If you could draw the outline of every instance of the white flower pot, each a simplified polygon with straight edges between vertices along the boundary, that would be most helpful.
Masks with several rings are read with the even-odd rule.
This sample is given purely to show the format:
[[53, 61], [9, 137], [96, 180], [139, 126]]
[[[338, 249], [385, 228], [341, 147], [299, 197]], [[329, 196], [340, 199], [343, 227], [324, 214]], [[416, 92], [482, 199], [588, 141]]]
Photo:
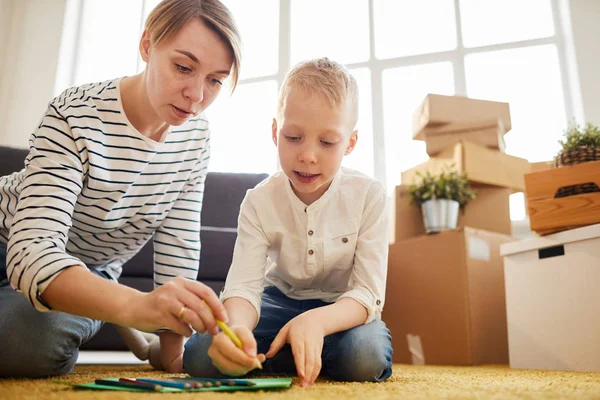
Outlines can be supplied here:
[[426, 234], [433, 233], [449, 230], [456, 229], [458, 217], [459, 205], [457, 201], [445, 199], [437, 199], [424, 202], [421, 206]]

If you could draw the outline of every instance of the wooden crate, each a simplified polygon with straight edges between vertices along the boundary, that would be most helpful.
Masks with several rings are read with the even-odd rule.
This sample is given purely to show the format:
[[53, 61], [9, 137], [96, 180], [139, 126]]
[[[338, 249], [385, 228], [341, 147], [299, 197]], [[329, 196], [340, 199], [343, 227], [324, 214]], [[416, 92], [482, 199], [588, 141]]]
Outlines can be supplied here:
[[525, 193], [531, 229], [541, 235], [547, 234], [593, 224], [600, 223], [600, 192], [589, 193], [559, 198], [555, 198], [557, 191], [564, 187], [589, 183], [594, 183], [600, 188], [600, 161], [584, 163], [572, 166], [553, 169], [531, 173], [525, 175]]

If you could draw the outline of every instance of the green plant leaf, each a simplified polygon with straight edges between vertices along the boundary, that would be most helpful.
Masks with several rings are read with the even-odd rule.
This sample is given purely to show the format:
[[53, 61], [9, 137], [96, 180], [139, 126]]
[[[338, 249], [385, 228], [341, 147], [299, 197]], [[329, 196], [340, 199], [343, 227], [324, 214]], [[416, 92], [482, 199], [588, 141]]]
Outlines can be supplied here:
[[476, 194], [471, 187], [466, 173], [460, 173], [455, 170], [455, 165], [451, 164], [438, 175], [434, 175], [429, 170], [424, 173], [419, 172], [415, 173], [418, 179], [409, 186], [409, 194], [411, 198], [411, 203], [420, 206], [423, 202], [434, 199], [448, 199], [457, 201], [462, 209], [472, 200], [476, 198]]

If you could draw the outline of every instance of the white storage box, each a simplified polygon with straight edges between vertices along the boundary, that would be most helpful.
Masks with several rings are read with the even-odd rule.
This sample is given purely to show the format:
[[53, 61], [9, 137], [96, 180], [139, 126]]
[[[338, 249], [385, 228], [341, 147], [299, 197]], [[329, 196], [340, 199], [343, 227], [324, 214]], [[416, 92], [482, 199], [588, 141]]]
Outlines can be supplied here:
[[517, 368], [574, 371], [600, 372], [600, 223], [550, 235], [501, 245], [500, 253], [504, 258], [508, 338], [510, 367]]

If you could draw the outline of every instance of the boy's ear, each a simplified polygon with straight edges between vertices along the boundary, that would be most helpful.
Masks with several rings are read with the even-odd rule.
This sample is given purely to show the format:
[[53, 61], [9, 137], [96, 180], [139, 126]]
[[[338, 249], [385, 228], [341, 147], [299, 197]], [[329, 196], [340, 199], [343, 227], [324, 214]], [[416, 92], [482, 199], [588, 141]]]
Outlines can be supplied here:
[[351, 134], [348, 146], [344, 154], [345, 155], [349, 155], [354, 149], [357, 143], [358, 139], [358, 130], [356, 130]]
[[277, 147], [277, 122], [276, 118], [273, 118], [272, 127], [272, 138], [273, 142]]
[[144, 30], [144, 31], [140, 40], [139, 49], [142, 60], [147, 63], [149, 59], [150, 48], [151, 46], [150, 39], [147, 33], [148, 32]]

